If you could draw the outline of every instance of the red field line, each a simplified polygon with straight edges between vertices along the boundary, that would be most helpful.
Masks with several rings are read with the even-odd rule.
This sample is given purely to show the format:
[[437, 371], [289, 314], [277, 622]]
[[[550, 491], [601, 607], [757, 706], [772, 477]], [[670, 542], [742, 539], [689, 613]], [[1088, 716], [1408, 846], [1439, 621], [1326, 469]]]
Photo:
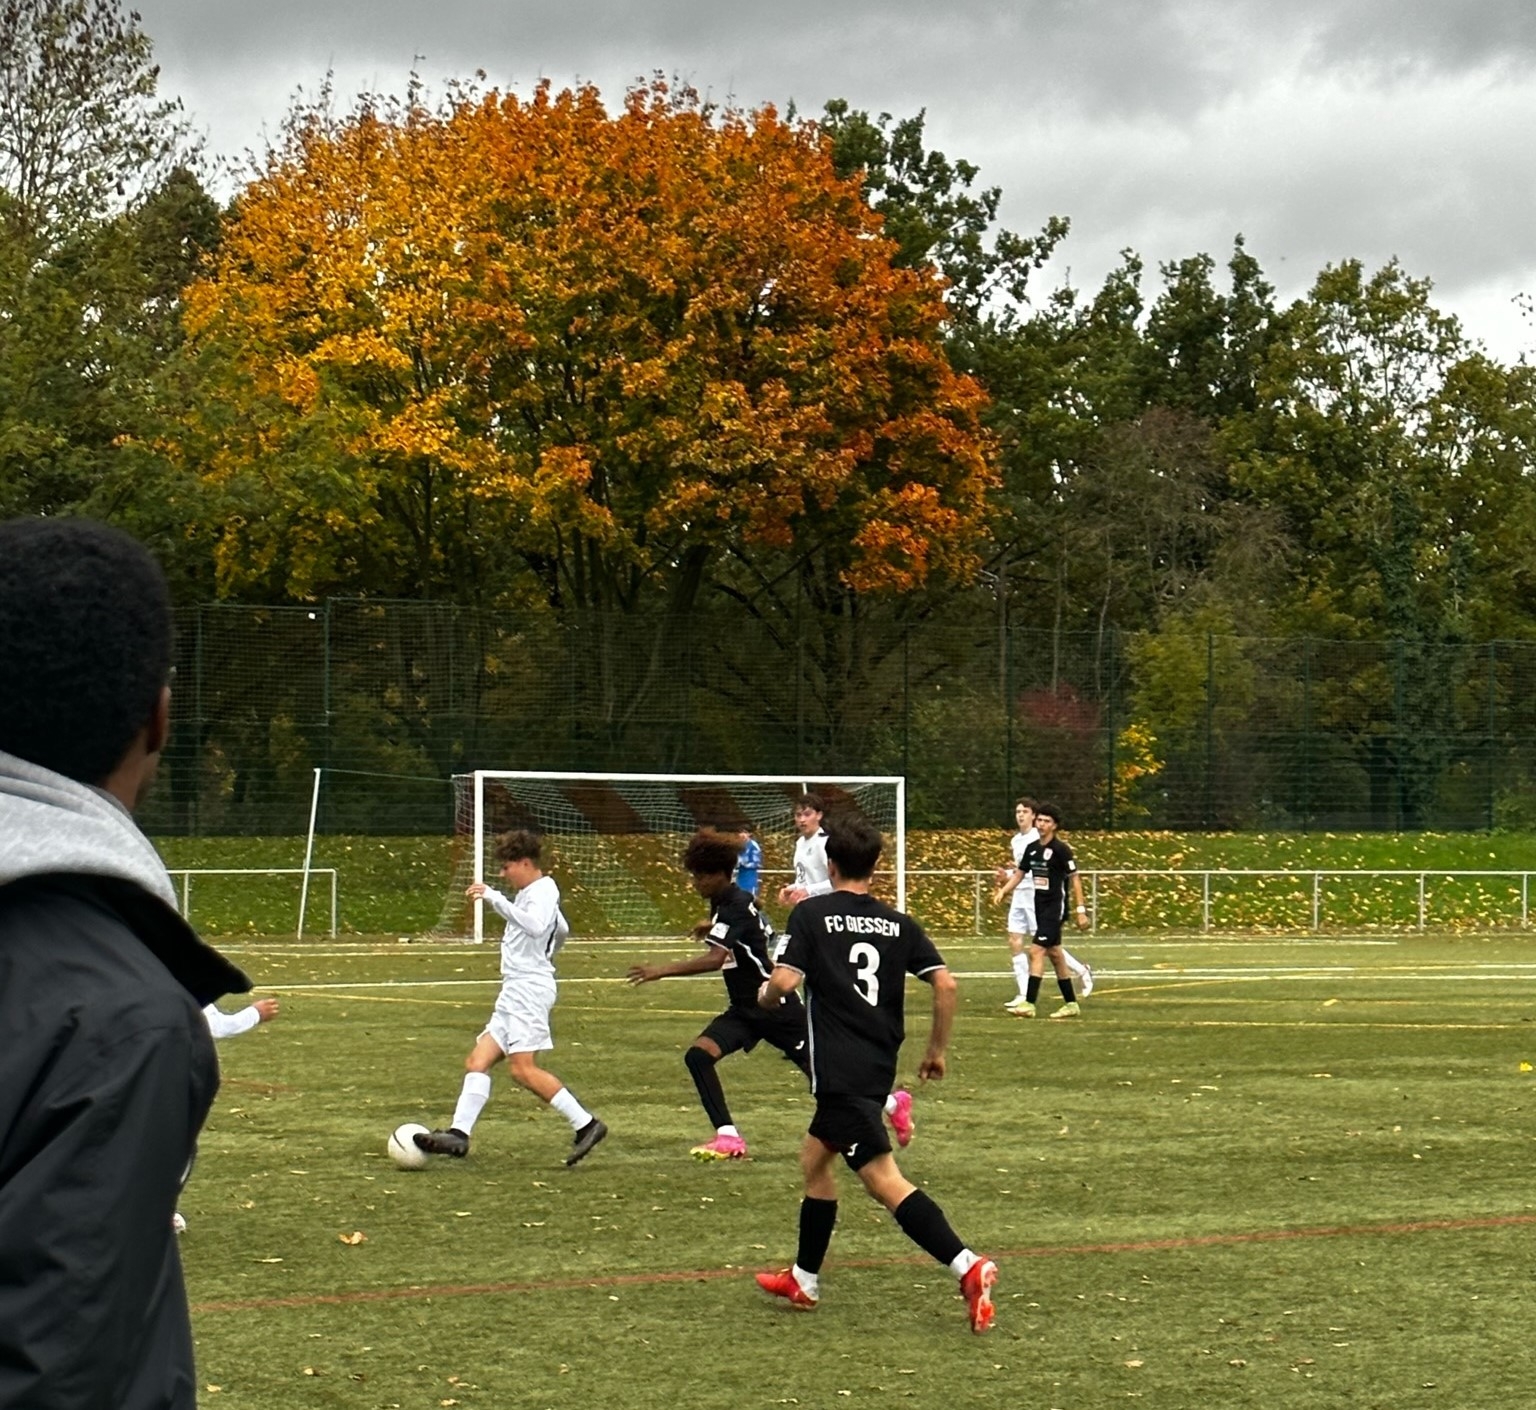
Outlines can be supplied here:
[[[747, 1268], [717, 1268], [685, 1271], [657, 1271], [518, 1282], [427, 1285], [202, 1302], [191, 1305], [194, 1314], [286, 1309], [405, 1300], [554, 1292], [743, 1278]], [[1109, 1254], [1147, 1253], [1307, 1239], [1395, 1235], [1498, 1229], [1536, 1224], [1536, 1213], [1274, 1230], [1175, 1237], [1151, 1240], [1021, 1248], [997, 1253], [999, 1260]], [[839, 1261], [839, 1267], [868, 1268], [921, 1265], [928, 1260], [914, 1256]]]

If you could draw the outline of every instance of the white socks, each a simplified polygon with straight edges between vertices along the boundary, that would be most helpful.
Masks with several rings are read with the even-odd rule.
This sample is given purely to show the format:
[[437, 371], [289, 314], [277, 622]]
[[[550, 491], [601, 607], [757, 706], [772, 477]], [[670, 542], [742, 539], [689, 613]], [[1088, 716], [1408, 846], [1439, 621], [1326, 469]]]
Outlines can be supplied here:
[[492, 1083], [488, 1073], [470, 1072], [465, 1075], [460, 1095], [451, 1122], [451, 1127], [468, 1135], [472, 1130], [490, 1096]]
[[982, 1260], [968, 1248], [964, 1248], [949, 1265], [950, 1269], [957, 1278], [963, 1278], [975, 1264]]
[[1012, 965], [1018, 988], [1018, 992], [1021, 997], [1026, 995], [1029, 976], [1029, 960], [1028, 953], [1021, 953], [1012, 956]]
[[568, 1088], [563, 1087], [549, 1100], [549, 1105], [568, 1120], [573, 1130], [578, 1132], [592, 1121], [592, 1115], [581, 1105]]
[[888, 1116], [893, 1115], [896, 1109], [896, 1099], [894, 1091], [886, 1097], [884, 1105], [884, 1114]]
[[717, 1129], [717, 1136], [728, 1136], [740, 1138], [739, 1130], [733, 1125], [721, 1125]]
[[813, 1298], [819, 1298], [819, 1275], [807, 1272], [796, 1264], [791, 1269], [792, 1275], [802, 1291]]
[[1069, 969], [1076, 977], [1081, 978], [1085, 972], [1086, 966], [1063, 947], [1060, 952], [1065, 963]]

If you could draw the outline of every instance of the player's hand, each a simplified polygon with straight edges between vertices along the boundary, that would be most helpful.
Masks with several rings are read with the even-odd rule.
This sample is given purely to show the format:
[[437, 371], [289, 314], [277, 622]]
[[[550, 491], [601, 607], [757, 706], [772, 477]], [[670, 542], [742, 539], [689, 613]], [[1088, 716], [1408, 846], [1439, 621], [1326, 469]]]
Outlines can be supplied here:
[[995, 905], [1001, 904], [1007, 893], [1000, 888], [995, 890], [992, 896], [992, 903]]
[[783, 999], [770, 999], [770, 980], [764, 979], [760, 985], [757, 994], [757, 1003], [760, 1008], [771, 1010], [776, 1008], [782, 1004]]
[[805, 889], [798, 887], [786, 887], [781, 890], [779, 899], [781, 904], [791, 907], [806, 899], [809, 893]]
[[269, 998], [255, 1000], [253, 1006], [259, 1014], [259, 1022], [266, 1022], [277, 1016], [280, 1007], [278, 1000]]
[[1005, 885], [1011, 873], [1008, 867], [997, 867], [994, 874], [995, 882], [998, 887]]
[[1075, 922], [1078, 929], [1086, 931], [1089, 927], [1089, 917], [1085, 908], [1079, 907], [1076, 913]]
[[941, 1079], [945, 1076], [946, 1068], [946, 1061], [943, 1052], [936, 1053], [931, 1051], [925, 1054], [918, 1068], [918, 1077], [919, 1083], [925, 1083], [931, 1079], [936, 1080]]
[[701, 921], [692, 927], [692, 934], [696, 941], [704, 941], [709, 934], [712, 927], [711, 922], [707, 921]]
[[466, 896], [477, 899], [485, 895], [489, 888], [487, 884], [481, 881], [477, 881], [471, 883], [466, 889]]
[[630, 968], [627, 974], [627, 981], [629, 985], [636, 986], [659, 979], [661, 975], [659, 967], [647, 965], [635, 965]]

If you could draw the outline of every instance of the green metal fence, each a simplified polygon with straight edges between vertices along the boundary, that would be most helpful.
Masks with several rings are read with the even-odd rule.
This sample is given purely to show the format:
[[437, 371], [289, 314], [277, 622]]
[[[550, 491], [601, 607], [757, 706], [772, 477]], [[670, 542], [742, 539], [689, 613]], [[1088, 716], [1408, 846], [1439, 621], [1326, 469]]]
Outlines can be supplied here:
[[1536, 824], [1536, 644], [1504, 641], [1471, 645], [1045, 631], [1009, 621], [983, 599], [922, 619], [889, 608], [786, 624], [715, 611], [662, 617], [493, 613], [433, 603], [332, 600], [310, 608], [207, 605], [180, 614], [173, 746], [145, 821], [158, 833], [296, 833], [305, 829], [314, 767], [329, 768], [320, 821], [327, 831], [438, 832], [451, 826], [450, 774], [478, 767], [641, 771], [906, 774], [913, 827], [992, 827], [1006, 821], [1021, 790], [1056, 801], [1076, 828], [1476, 829]]

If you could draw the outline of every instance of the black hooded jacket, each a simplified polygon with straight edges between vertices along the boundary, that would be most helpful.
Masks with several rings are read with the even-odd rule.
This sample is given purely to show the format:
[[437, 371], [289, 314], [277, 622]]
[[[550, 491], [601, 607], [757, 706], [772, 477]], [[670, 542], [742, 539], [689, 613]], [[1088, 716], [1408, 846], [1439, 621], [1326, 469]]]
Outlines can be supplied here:
[[248, 990], [246, 976], [204, 944], [166, 902], [127, 880], [102, 875], [28, 875], [0, 887], [0, 1410], [192, 1410], [196, 1395], [186, 1293], [172, 1223], [175, 1202], [218, 1085], [217, 1060], [201, 1007], [224, 993]]

